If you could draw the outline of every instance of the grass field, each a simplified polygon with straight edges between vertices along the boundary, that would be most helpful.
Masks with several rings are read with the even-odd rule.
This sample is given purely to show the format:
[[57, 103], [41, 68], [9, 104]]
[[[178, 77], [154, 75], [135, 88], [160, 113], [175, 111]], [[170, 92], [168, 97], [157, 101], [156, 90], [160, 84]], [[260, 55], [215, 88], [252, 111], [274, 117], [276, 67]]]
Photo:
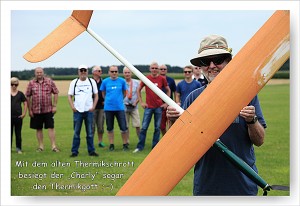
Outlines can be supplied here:
[[[131, 151], [135, 148], [138, 139], [133, 128], [130, 128], [130, 152], [123, 152], [120, 134], [117, 124], [115, 124], [115, 142], [116, 150], [112, 152], [108, 152], [108, 147], [104, 148], [97, 148], [97, 152], [101, 155], [98, 157], [92, 157], [88, 156], [86, 147], [84, 126], [82, 130], [80, 150], [79, 156], [74, 159], [69, 157], [72, 143], [73, 132], [72, 125], [72, 113], [65, 95], [59, 96], [58, 111], [55, 117], [56, 138], [58, 146], [61, 150], [60, 154], [51, 151], [47, 131], [44, 131], [45, 152], [40, 153], [36, 153], [37, 143], [34, 130], [29, 129], [29, 118], [27, 114], [23, 124], [23, 149], [24, 153], [20, 155], [15, 153], [15, 142], [13, 145], [11, 155], [11, 196], [111, 196], [116, 194], [116, 193], [147, 155], [150, 151], [150, 147], [153, 133], [153, 123], [149, 126], [145, 150], [134, 155]], [[289, 84], [270, 84], [263, 88], [259, 95], [262, 108], [268, 126], [264, 145], [258, 148], [255, 148], [259, 173], [270, 185], [274, 184], [289, 185], [290, 181], [289, 148], [290, 141], [289, 128]], [[192, 187], [193, 171], [191, 170], [174, 189], [170, 194], [172, 196], [192, 196]], [[276, 191], [270, 191], [269, 196], [288, 196], [290, 192]], [[108, 140], [106, 133], [103, 139], [107, 146]], [[19, 90], [24, 91], [24, 88], [21, 83]], [[58, 84], [60, 90], [67, 89]], [[142, 109], [140, 109], [141, 119], [143, 115]], [[261, 188], [258, 195], [262, 195]]]

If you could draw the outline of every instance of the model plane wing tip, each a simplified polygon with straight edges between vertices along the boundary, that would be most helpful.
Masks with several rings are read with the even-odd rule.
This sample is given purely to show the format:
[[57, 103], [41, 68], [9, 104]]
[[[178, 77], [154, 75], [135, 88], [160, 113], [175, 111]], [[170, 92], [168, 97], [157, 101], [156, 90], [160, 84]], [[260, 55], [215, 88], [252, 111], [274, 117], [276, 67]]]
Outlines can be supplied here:
[[27, 61], [33, 63], [41, 62], [42, 61], [46, 59], [39, 59], [37, 58], [29, 52], [28, 52], [22, 57]]

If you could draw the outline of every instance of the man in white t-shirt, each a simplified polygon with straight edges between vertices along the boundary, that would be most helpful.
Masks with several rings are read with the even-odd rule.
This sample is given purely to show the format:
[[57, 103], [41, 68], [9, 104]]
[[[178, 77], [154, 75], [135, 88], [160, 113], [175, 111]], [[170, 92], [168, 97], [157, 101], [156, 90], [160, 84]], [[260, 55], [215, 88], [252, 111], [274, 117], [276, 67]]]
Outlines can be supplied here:
[[[72, 152], [71, 157], [75, 157], [78, 156], [78, 151], [80, 144], [80, 134], [83, 120], [84, 121], [86, 130], [86, 138], [89, 156], [99, 156], [95, 151], [94, 143], [92, 126], [93, 122], [93, 112], [95, 109], [98, 99], [98, 91], [97, 86], [95, 80], [88, 78], [88, 67], [84, 65], [80, 65], [78, 68], [78, 72], [79, 78], [74, 79], [70, 84], [68, 95], [68, 100], [71, 108], [73, 112], [74, 131], [73, 142], [71, 152]], [[75, 97], [73, 102], [72, 97]]]

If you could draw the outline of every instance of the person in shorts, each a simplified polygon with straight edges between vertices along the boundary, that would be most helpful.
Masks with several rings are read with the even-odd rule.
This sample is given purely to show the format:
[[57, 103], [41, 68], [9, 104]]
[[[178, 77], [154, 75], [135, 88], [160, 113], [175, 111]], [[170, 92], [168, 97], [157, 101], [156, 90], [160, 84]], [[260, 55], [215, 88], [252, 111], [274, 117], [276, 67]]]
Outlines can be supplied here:
[[109, 77], [103, 80], [100, 89], [104, 98], [104, 108], [108, 135], [110, 144], [109, 149], [110, 151], [114, 151], [115, 147], [114, 142], [114, 119], [116, 116], [121, 133], [123, 144], [123, 150], [126, 151], [129, 149], [127, 139], [128, 141], [128, 130], [125, 115], [123, 100], [126, 94], [126, 83], [124, 79], [118, 76], [118, 67], [113, 65], [109, 69]]
[[96, 107], [94, 111], [93, 128], [93, 134], [95, 134], [97, 128], [98, 140], [98, 146], [103, 148], [106, 145], [103, 143], [104, 123], [105, 118], [104, 111], [104, 99], [101, 93], [100, 89], [102, 82], [103, 81], [101, 76], [102, 74], [102, 70], [100, 66], [94, 66], [92, 70], [93, 78], [96, 82], [98, 90], [98, 101]]
[[128, 128], [128, 138], [127, 142], [129, 143], [129, 126], [130, 120], [131, 118], [132, 126], [136, 129], [136, 133], [137, 137], [139, 137], [140, 131], [140, 117], [138, 107], [138, 103], [139, 101], [137, 92], [140, 83], [139, 80], [133, 79], [132, 78], [132, 72], [126, 67], [123, 68], [123, 73], [127, 86], [126, 96], [124, 99], [125, 108], [126, 120]]
[[26, 94], [28, 107], [30, 118], [30, 128], [35, 129], [36, 131], [36, 135], [38, 142], [38, 146], [37, 151], [40, 152], [44, 151], [43, 132], [43, 128], [48, 129], [48, 133], [50, 140], [51, 144], [51, 148], [53, 152], [60, 152], [56, 145], [55, 133], [54, 124], [54, 114], [56, 113], [56, 109], [58, 98], [58, 94], [59, 92], [53, 80], [49, 78], [44, 76], [44, 69], [38, 66], [35, 70], [35, 77], [29, 83], [27, 87]]

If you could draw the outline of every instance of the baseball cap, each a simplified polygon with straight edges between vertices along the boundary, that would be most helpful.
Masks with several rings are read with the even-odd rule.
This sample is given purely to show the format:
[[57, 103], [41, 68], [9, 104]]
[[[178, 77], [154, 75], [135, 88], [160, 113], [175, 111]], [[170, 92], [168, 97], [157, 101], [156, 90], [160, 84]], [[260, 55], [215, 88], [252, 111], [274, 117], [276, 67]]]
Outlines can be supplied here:
[[214, 55], [225, 54], [231, 55], [232, 49], [228, 47], [228, 45], [226, 39], [223, 37], [222, 36], [213, 34], [206, 37], [201, 41], [197, 56], [189, 61], [196, 66], [200, 66], [199, 60], [201, 58]]
[[77, 68], [80, 69], [87, 69], [89, 68], [85, 65], [81, 65]]

